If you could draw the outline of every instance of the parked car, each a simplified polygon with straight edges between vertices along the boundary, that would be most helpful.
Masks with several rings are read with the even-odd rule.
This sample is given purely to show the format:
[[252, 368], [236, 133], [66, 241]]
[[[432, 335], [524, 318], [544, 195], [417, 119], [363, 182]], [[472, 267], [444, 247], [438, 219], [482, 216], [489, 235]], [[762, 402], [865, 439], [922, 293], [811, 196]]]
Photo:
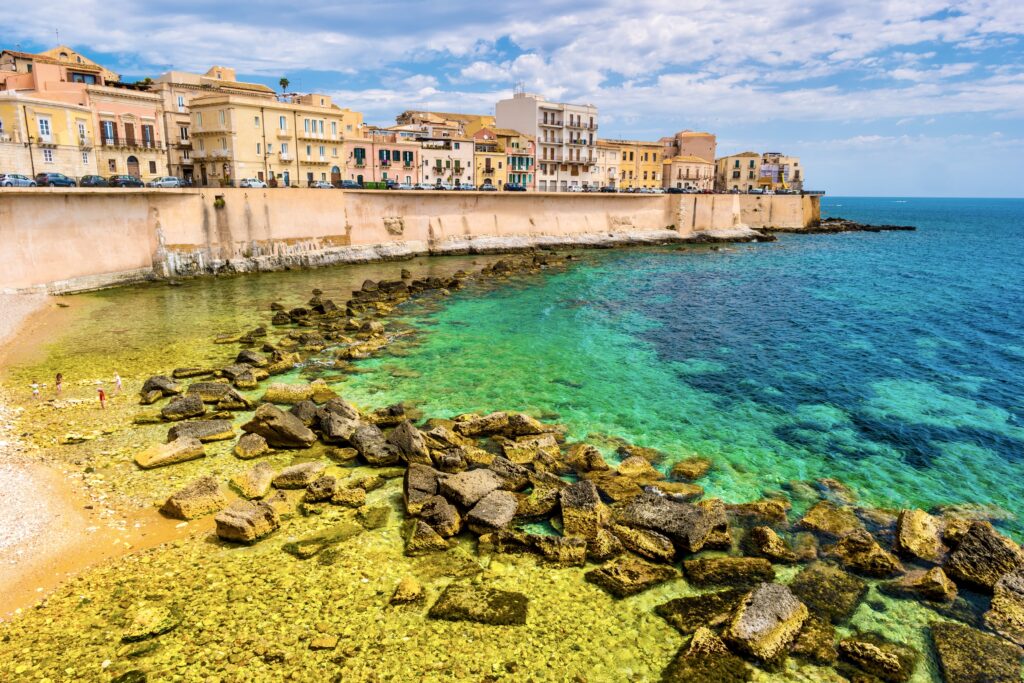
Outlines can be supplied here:
[[479, 189], [481, 191], [497, 191], [497, 187], [492, 184], [488, 183], [480, 186]]
[[431, 189], [442, 191], [451, 191], [455, 189], [452, 185], [446, 183], [438, 182]]
[[583, 188], [581, 186], [577, 185], [569, 185], [566, 191], [573, 193], [579, 193], [583, 192]]
[[5, 187], [34, 187], [38, 184], [31, 178], [22, 174], [6, 173], [0, 173], [0, 186]]
[[471, 183], [466, 183], [457, 185], [452, 189], [463, 191], [476, 191], [477, 187]]
[[165, 177], [158, 177], [147, 183], [146, 184], [147, 187], [158, 188], [179, 188], [183, 187], [183, 183], [180, 178], [170, 176]]
[[650, 188], [652, 194], [665, 194], [665, 189], [660, 187], [656, 187], [654, 188]]
[[330, 183], [326, 181], [320, 180], [322, 181], [313, 181], [309, 183], [309, 188], [314, 189], [333, 189], [334, 186]]
[[411, 190], [416, 189], [414, 185], [410, 183], [400, 183], [395, 186], [391, 189], [400, 190]]
[[113, 175], [108, 178], [108, 184], [110, 187], [129, 188], [143, 188], [144, 184], [141, 179], [130, 175], [122, 174], [118, 175]]
[[506, 183], [503, 187], [504, 191], [521, 192], [526, 192], [527, 188], [523, 185], [518, 183]]
[[49, 187], [74, 187], [78, 185], [75, 180], [60, 173], [55, 173], [41, 172], [36, 175], [35, 181], [38, 186]]
[[690, 190], [686, 188], [675, 187], [671, 187], [667, 189], [667, 194], [686, 194], [690, 192]]
[[101, 176], [95, 175], [85, 175], [80, 178], [79, 183], [79, 187], [108, 187], [108, 183], [106, 179]]
[[418, 183], [413, 186], [413, 190], [421, 190], [419, 191], [427, 190], [431, 190], [435, 187], [427, 183]]
[[257, 178], [243, 178], [239, 180], [239, 187], [244, 188], [263, 189], [268, 187], [267, 183]]
[[615, 193], [618, 191], [616, 187], [610, 186], [605, 186], [600, 188], [600, 192], [605, 193]]
[[339, 187], [341, 189], [352, 189], [354, 190], [361, 189], [361, 185], [357, 182], [353, 180], [341, 180]]

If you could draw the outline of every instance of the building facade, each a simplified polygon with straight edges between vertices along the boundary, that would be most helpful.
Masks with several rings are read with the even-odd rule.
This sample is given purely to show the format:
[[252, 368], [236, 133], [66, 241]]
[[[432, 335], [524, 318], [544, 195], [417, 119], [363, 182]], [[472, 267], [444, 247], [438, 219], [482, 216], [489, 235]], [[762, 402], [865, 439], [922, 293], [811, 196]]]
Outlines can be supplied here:
[[536, 187], [536, 145], [532, 137], [512, 129], [496, 128], [494, 130], [505, 151], [507, 172], [507, 182], [523, 186], [528, 191], [534, 191]]
[[759, 171], [760, 154], [750, 151], [719, 158], [715, 163], [716, 167], [715, 190], [721, 192], [746, 192], [756, 188]]
[[766, 152], [761, 155], [761, 163], [759, 171], [758, 184], [760, 188], [774, 191], [783, 190], [802, 191], [804, 180], [799, 158], [785, 155], [777, 152]]
[[596, 145], [598, 183], [601, 187], [614, 188], [618, 188], [619, 177], [618, 172], [620, 161], [621, 152], [618, 146], [605, 140], [599, 140]]
[[617, 148], [619, 152], [618, 183], [619, 189], [661, 188], [663, 184], [663, 145], [659, 142], [652, 142], [609, 139], [602, 141]]
[[536, 143], [537, 191], [568, 191], [570, 187], [582, 188], [599, 184], [597, 167], [596, 138], [598, 126], [598, 112], [596, 106], [551, 102], [538, 95], [518, 92], [512, 98], [499, 101], [496, 106], [496, 119], [498, 127], [514, 129], [533, 137]]
[[711, 133], [687, 130], [683, 130], [671, 136], [661, 138], [663, 149], [662, 153], [664, 159], [683, 156], [694, 156], [714, 164], [716, 157], [716, 136]]
[[766, 152], [762, 154], [749, 151], [716, 159], [716, 169], [715, 190], [722, 192], [748, 192], [752, 190], [773, 191], [789, 191], [802, 192], [804, 188], [805, 176], [798, 157], [794, 157], [775, 152]]
[[474, 144], [472, 138], [434, 138], [424, 137], [420, 139], [422, 164], [422, 182], [435, 186], [446, 185], [457, 187], [468, 184], [474, 184]]
[[482, 128], [495, 126], [495, 117], [488, 115], [445, 112], [435, 112], [423, 110], [406, 110], [396, 117], [396, 125], [405, 130], [421, 133], [428, 137], [471, 137]]
[[474, 183], [477, 187], [490, 186], [501, 190], [508, 180], [508, 174], [507, 161], [504, 142], [499, 139], [494, 129], [489, 127], [485, 127], [480, 129], [473, 134], [474, 151]]
[[663, 171], [663, 187], [667, 189], [671, 188], [707, 192], [713, 191], [715, 183], [715, 165], [711, 162], [699, 157], [688, 155], [680, 155], [665, 160]]
[[96, 173], [96, 159], [94, 151], [94, 132], [92, 112], [88, 107], [56, 101], [41, 99], [14, 91], [1, 91], [0, 96], [0, 170], [32, 176], [41, 172], [56, 172], [75, 178]]
[[361, 185], [371, 182], [381, 183], [390, 181], [412, 185], [421, 182], [422, 177], [420, 160], [422, 149], [418, 140], [401, 136], [387, 130], [371, 127], [364, 127], [364, 137], [347, 139], [343, 145], [344, 179], [353, 181]]

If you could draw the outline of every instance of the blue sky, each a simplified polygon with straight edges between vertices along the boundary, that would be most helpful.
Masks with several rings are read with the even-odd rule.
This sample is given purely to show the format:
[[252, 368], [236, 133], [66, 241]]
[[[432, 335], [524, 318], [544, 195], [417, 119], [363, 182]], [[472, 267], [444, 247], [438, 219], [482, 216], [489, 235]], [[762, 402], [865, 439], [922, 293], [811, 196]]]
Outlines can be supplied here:
[[598, 104], [602, 136], [653, 139], [686, 128], [715, 131], [721, 155], [750, 149], [801, 155], [810, 186], [836, 194], [877, 195], [1024, 196], [1024, 179], [1019, 162], [1024, 153], [1024, 2], [1013, 0], [842, 2], [815, 0], [776, 0], [761, 4], [729, 1], [634, 0], [630, 2], [535, 0], [529, 3], [419, 2], [332, 3], [220, 2], [133, 3], [116, 0], [51, 1], [18, 9], [19, 21], [0, 25], [0, 45], [31, 51], [66, 42], [129, 78], [155, 75], [168, 69], [204, 70], [213, 63], [237, 67], [241, 78], [275, 85], [285, 75], [295, 90], [329, 92], [342, 104], [364, 112], [367, 122], [386, 125], [405, 108], [487, 112], [519, 82], [551, 98]]

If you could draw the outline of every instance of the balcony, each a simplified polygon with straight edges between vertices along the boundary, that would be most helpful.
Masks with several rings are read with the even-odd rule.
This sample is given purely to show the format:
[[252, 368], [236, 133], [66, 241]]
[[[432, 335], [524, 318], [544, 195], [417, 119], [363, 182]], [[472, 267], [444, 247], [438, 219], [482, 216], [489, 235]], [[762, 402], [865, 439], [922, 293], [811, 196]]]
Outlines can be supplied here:
[[225, 149], [217, 149], [209, 151], [209, 157], [213, 159], [228, 159], [231, 155], [230, 151]]
[[191, 156], [195, 159], [206, 159], [206, 150], [193, 150], [192, 154]]
[[79, 136], [78, 143], [81, 148], [85, 150], [91, 149], [93, 146], [92, 141], [86, 136]]
[[306, 140], [323, 141], [331, 139], [329, 135], [324, 133], [308, 131], [300, 131], [295, 135], [299, 139]]
[[326, 164], [330, 162], [326, 157], [322, 156], [307, 156], [305, 159], [305, 163], [310, 164]]
[[192, 148], [192, 144], [191, 140], [187, 139], [179, 139], [175, 145], [176, 147], [181, 148]]
[[293, 137], [289, 130], [285, 129], [279, 129], [276, 133], [276, 137], [282, 139], [290, 139]]
[[228, 125], [223, 125], [218, 124], [211, 126], [206, 126], [201, 128], [197, 127], [193, 127], [191, 132], [193, 136], [200, 135], [198, 136], [221, 135], [230, 134], [232, 131]]
[[282, 162], [291, 162], [294, 158], [290, 153], [286, 152], [280, 152], [279, 157]]
[[112, 137], [103, 137], [100, 144], [104, 147], [115, 148], [125, 148], [141, 150], [157, 150], [162, 148], [161, 143], [153, 141], [141, 141], [133, 139], [126, 139], [118, 136]]
[[539, 120], [538, 125], [546, 127], [559, 128], [563, 127], [563, 123], [560, 121], [549, 121]]
[[365, 159], [356, 159], [352, 165], [356, 168], [364, 168], [366, 167], [366, 163]]

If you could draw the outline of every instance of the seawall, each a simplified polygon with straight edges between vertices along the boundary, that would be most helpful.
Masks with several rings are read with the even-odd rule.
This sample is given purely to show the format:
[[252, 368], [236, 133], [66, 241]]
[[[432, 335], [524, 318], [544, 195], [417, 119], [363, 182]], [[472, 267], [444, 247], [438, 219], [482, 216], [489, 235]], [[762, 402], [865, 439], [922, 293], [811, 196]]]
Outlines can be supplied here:
[[786, 195], [643, 195], [536, 193], [338, 191], [302, 189], [212, 189], [158, 190], [6, 188], [0, 192], [0, 290], [44, 289], [51, 293], [69, 293], [158, 278], [316, 266], [347, 262], [407, 258], [418, 254], [469, 253], [522, 250], [541, 246], [576, 246], [675, 241], [706, 235], [725, 237], [764, 227], [799, 229], [815, 226], [821, 218], [818, 197]]

